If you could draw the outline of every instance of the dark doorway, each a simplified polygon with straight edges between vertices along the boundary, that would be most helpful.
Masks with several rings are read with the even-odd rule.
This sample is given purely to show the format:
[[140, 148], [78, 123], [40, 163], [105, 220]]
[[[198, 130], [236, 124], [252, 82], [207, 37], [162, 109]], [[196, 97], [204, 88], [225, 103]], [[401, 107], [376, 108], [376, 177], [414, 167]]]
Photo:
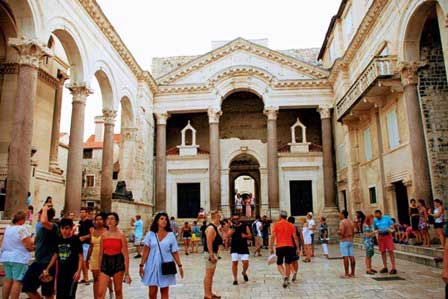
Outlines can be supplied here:
[[312, 181], [290, 181], [290, 194], [291, 216], [304, 216], [309, 212], [313, 212], [313, 207], [312, 200], [313, 202], [312, 193]]
[[409, 205], [406, 186], [404, 185], [402, 181], [394, 183], [393, 183], [395, 190], [397, 209], [398, 219], [399, 223], [404, 224], [404, 223], [409, 224], [410, 224], [409, 211]]
[[177, 199], [178, 197], [177, 208], [178, 209], [177, 216], [179, 218], [196, 218], [198, 214], [200, 207], [200, 183], [177, 183]]
[[343, 201], [343, 210], [348, 211], [347, 202], [347, 197], [346, 190], [342, 190], [341, 193]]

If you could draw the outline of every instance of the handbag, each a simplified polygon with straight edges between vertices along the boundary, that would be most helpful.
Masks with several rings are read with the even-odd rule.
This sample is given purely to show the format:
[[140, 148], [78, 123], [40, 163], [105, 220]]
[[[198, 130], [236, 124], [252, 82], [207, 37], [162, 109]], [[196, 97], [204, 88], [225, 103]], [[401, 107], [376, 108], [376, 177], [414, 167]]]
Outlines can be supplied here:
[[166, 262], [164, 262], [163, 257], [161, 250], [157, 233], [156, 234], [156, 238], [162, 263], [161, 265], [162, 267], [162, 275], [173, 275], [177, 274], [177, 272], [176, 265], [174, 261]]

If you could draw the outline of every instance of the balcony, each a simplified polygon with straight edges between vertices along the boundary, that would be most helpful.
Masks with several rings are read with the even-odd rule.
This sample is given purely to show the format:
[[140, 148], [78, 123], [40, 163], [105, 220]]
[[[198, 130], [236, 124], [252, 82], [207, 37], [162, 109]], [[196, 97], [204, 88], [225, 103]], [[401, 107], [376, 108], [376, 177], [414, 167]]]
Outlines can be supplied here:
[[359, 101], [363, 96], [367, 95], [379, 96], [384, 95], [384, 88], [390, 89], [390, 84], [384, 81], [389, 81], [393, 78], [397, 68], [397, 60], [396, 56], [376, 56], [372, 60], [341, 99], [336, 104], [336, 110], [337, 120], [340, 121]]

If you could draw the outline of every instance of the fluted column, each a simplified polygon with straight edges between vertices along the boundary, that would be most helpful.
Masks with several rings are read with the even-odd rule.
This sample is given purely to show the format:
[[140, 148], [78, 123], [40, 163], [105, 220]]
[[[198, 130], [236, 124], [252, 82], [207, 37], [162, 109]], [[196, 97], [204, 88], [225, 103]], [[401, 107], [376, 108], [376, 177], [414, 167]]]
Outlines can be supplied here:
[[333, 145], [332, 129], [331, 116], [331, 111], [329, 107], [321, 106], [318, 110], [320, 114], [321, 120], [322, 150], [323, 148], [323, 171], [325, 207], [328, 208], [332, 208], [336, 207], [335, 187], [334, 180], [335, 173], [334, 170]]
[[102, 211], [109, 212], [111, 211], [112, 202], [113, 184], [113, 151], [114, 147], [113, 143], [114, 133], [114, 127], [115, 119], [117, 112], [114, 110], [109, 110], [103, 109], [104, 130], [103, 143], [102, 161], [101, 184], [101, 207]]
[[220, 156], [220, 149], [219, 126], [219, 119], [223, 112], [217, 109], [210, 108], [208, 111], [209, 123], [209, 140], [210, 144], [209, 167], [209, 177], [210, 207], [212, 211], [220, 207], [221, 199], [221, 189]]
[[54, 173], [62, 174], [62, 170], [59, 168], [58, 157], [59, 140], [60, 128], [62, 101], [64, 84], [68, 77], [63, 71], [59, 70], [58, 71], [57, 77], [59, 81], [56, 91], [53, 111], [52, 132], [51, 138], [50, 153], [50, 171]]
[[75, 212], [77, 215], [81, 206], [82, 173], [83, 143], [85, 108], [87, 97], [93, 92], [85, 85], [72, 84], [68, 87], [73, 97], [72, 102], [72, 110], [70, 131], [66, 181], [65, 199], [64, 212]]
[[420, 62], [407, 62], [405, 63], [401, 63], [401, 70], [402, 84], [404, 88], [404, 92], [409, 133], [409, 143], [411, 152], [413, 167], [413, 177], [414, 197], [418, 199], [424, 199], [428, 204], [432, 204], [432, 194], [430, 177], [424, 130], [422, 115], [420, 107], [417, 84], [418, 84], [418, 69], [424, 65]]
[[155, 113], [157, 122], [156, 127], [157, 134], [156, 139], [157, 144], [156, 145], [156, 190], [155, 207], [156, 211], [166, 210], [166, 181], [167, 177], [166, 154], [166, 130], [167, 120], [169, 116], [167, 112]]
[[9, 145], [8, 160], [7, 190], [5, 208], [5, 216], [10, 217], [19, 210], [26, 210], [26, 199], [30, 186], [31, 164], [31, 152], [33, 132], [34, 108], [37, 89], [38, 69], [42, 58], [50, 54], [49, 49], [35, 41], [22, 38], [9, 39], [9, 45], [17, 50], [19, 55], [19, 62], [20, 66], [17, 81], [17, 90], [15, 104], [15, 112], [13, 117], [12, 132], [13, 136]]
[[279, 188], [278, 165], [278, 153], [277, 130], [277, 125], [278, 107], [266, 107], [264, 112], [267, 117], [267, 141], [268, 163], [268, 189], [269, 207], [272, 209], [279, 209]]

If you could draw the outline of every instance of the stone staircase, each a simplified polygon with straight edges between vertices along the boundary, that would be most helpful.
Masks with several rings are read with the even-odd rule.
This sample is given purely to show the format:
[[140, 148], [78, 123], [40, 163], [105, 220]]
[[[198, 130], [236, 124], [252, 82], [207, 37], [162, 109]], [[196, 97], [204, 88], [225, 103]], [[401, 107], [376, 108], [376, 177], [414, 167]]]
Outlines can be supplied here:
[[[399, 244], [395, 242], [395, 256], [396, 258], [412, 262], [429, 266], [437, 268], [443, 268], [443, 249], [440, 249], [440, 245], [433, 245], [429, 248], [421, 246]], [[358, 236], [354, 238], [354, 246], [358, 248], [364, 249], [363, 241], [362, 237]], [[379, 251], [378, 246], [375, 246], [375, 254], [381, 255]]]

